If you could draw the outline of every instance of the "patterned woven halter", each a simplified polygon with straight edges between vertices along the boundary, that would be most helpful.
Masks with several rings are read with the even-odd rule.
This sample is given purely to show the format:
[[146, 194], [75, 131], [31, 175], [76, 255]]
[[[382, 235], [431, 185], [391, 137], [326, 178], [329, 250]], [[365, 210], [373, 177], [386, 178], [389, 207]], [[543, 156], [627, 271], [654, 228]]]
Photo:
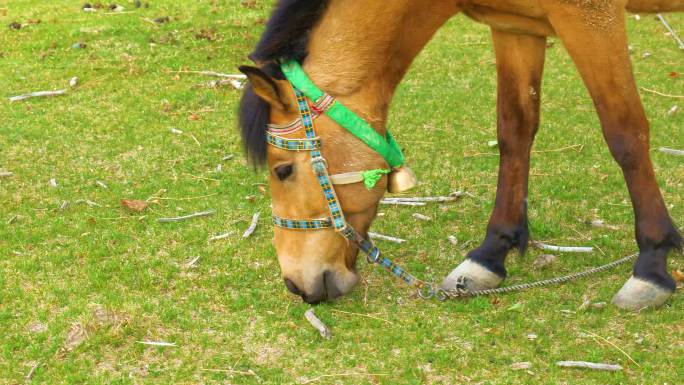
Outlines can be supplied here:
[[[333, 186], [335, 177], [351, 174], [328, 175], [327, 164], [320, 151], [322, 146], [320, 138], [315, 134], [314, 119], [324, 113], [328, 114], [334, 120], [358, 137], [358, 133], [377, 140], [374, 136], [363, 130], [367, 128], [356, 126], [349, 128], [350, 121], [356, 122], [360, 121], [378, 137], [382, 138], [384, 153], [369, 143], [371, 148], [381, 153], [392, 167], [400, 166], [403, 161], [403, 156], [398, 146], [390, 136], [383, 138], [362, 119], [342, 105], [332, 97], [318, 90], [308, 78], [304, 85], [311, 91], [311, 87], [315, 88], [318, 99], [312, 99], [299, 89], [303, 72], [291, 76], [293, 63], [283, 65], [283, 71], [290, 82], [296, 95], [300, 118], [297, 123], [289, 123], [284, 130], [296, 130], [298, 125], [304, 128], [306, 137], [302, 139], [290, 139], [279, 136], [273, 132], [285, 126], [271, 127], [267, 130], [268, 143], [279, 148], [292, 151], [310, 151], [312, 169], [323, 192], [330, 216], [326, 218], [312, 219], [288, 219], [273, 215], [274, 226], [296, 230], [320, 230], [333, 229], [360, 248], [367, 256], [368, 261], [379, 265], [408, 284], [416, 287], [420, 296], [424, 298], [436, 297], [443, 299], [445, 293], [441, 290], [434, 291], [433, 285], [415, 277], [387, 258], [381, 255], [380, 250], [370, 241], [364, 238], [346, 222], [344, 214]], [[346, 119], [337, 119], [333, 111], [343, 111]], [[313, 112], [308, 99], [312, 100], [311, 104], [316, 107]], [[344, 183], [353, 183], [362, 181], [349, 182], [354, 178], [350, 178]], [[390, 170], [381, 170], [380, 176]], [[353, 118], [349, 119], [351, 113]]]

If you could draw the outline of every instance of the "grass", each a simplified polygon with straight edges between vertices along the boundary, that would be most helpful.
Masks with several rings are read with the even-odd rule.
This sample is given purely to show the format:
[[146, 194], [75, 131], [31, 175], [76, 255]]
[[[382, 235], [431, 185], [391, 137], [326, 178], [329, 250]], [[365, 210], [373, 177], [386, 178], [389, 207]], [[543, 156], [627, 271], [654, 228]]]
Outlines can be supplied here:
[[[70, 384], [291, 384], [312, 380], [321, 384], [386, 384], [681, 383], [684, 376], [684, 297], [680, 290], [664, 308], [635, 315], [612, 308], [577, 310], [584, 296], [595, 302], [608, 301], [630, 274], [627, 266], [575, 283], [496, 297], [443, 303], [421, 301], [401, 283], [367, 264], [358, 265], [367, 283], [340, 300], [316, 306], [316, 313], [333, 329], [333, 339], [325, 342], [303, 319], [308, 306], [285, 291], [270, 241], [268, 192], [262, 192], [265, 173], [253, 173], [244, 161], [234, 125], [239, 91], [198, 86], [211, 79], [174, 72], [183, 69], [234, 72], [256, 42], [273, 2], [203, 1], [152, 1], [146, 10], [124, 3], [130, 14], [82, 13], [79, 1], [0, 1], [0, 83], [0, 168], [16, 175], [0, 180], [0, 384]], [[453, 204], [420, 208], [382, 208], [387, 215], [376, 220], [373, 230], [410, 239], [405, 245], [381, 244], [382, 249], [419, 276], [438, 281], [482, 238], [495, 193], [497, 156], [471, 154], [492, 152], [485, 144], [495, 137], [495, 67], [487, 28], [458, 16], [444, 27], [417, 60], [396, 95], [389, 122], [421, 181], [415, 195], [435, 195], [463, 189], [477, 196]], [[545, 270], [530, 268], [539, 251], [509, 258], [510, 284], [546, 278], [604, 263], [635, 251], [632, 214], [622, 176], [604, 144], [591, 101], [566, 53], [558, 42], [549, 48], [544, 85], [542, 126], [535, 147], [529, 201], [533, 239], [568, 245], [594, 245], [602, 251], [589, 255], [559, 255], [559, 262]], [[651, 15], [628, 21], [638, 85], [673, 94], [682, 94], [684, 77], [670, 77], [670, 72], [684, 72], [681, 52]], [[651, 147], [684, 148], [684, 113], [668, 116], [667, 110], [683, 101], [644, 93], [643, 100], [652, 125]], [[683, 158], [652, 151], [652, 156], [663, 193], [677, 224], [684, 224]], [[9, 103], [5, 97], [36, 90], [64, 88], [72, 76], [78, 76], [81, 84], [66, 96]], [[553, 365], [558, 359], [620, 363], [626, 370], [616, 373], [561, 369]], [[163, 196], [143, 214], [133, 214], [120, 207], [120, 199], [144, 199]], [[157, 224], [157, 217], [179, 215], [215, 208], [211, 217], [170, 224]], [[243, 241], [240, 236], [257, 210], [263, 214], [254, 237]], [[684, 14], [668, 16], [673, 27], [684, 34]], [[176, 347], [149, 347], [136, 342], [145, 340], [174, 342]], [[599, 218], [619, 229], [593, 228], [584, 222]], [[8, 23], [40, 19], [40, 23], [10, 31]], [[410, 217], [418, 211], [436, 219], [417, 225]], [[512, 371], [510, 364], [530, 360], [531, 370]], [[171, 22], [156, 26], [142, 19], [171, 16]], [[208, 244], [209, 236], [232, 230], [229, 238]], [[670, 269], [684, 267], [680, 255], [670, 259]], [[452, 246], [446, 238], [455, 233], [460, 245]], [[30, 381], [23, 378], [38, 363]], [[172, 126], [185, 132], [181, 135], [170, 133]], [[99, 205], [92, 207], [77, 200], [89, 200]], [[200, 256], [195, 268], [186, 265]], [[86, 48], [71, 48], [80, 41]]]

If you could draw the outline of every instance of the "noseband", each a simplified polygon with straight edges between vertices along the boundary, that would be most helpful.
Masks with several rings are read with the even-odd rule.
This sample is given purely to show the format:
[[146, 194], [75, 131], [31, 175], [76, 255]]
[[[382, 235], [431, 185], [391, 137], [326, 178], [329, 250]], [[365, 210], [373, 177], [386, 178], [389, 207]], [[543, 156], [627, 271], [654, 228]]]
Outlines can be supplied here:
[[[283, 228], [298, 230], [310, 230], [333, 229], [350, 242], [357, 245], [366, 255], [369, 262], [378, 264], [408, 284], [416, 287], [420, 296], [426, 298], [445, 295], [442, 290], [435, 291], [432, 285], [413, 276], [387, 258], [381, 255], [380, 250], [369, 240], [361, 236], [346, 220], [333, 185], [363, 182], [370, 190], [384, 174], [392, 172], [388, 169], [362, 171], [333, 175], [329, 175], [326, 162], [321, 153], [323, 143], [316, 134], [314, 120], [324, 113], [382, 156], [391, 168], [401, 167], [404, 162], [404, 157], [398, 145], [389, 133], [384, 138], [364, 120], [332, 97], [322, 91], [311, 81], [297, 62], [292, 61], [281, 65], [281, 69], [290, 83], [296, 96], [300, 118], [293, 122], [282, 126], [270, 125], [266, 134], [268, 144], [278, 148], [291, 151], [309, 151], [311, 156], [311, 166], [323, 193], [330, 214], [328, 218], [310, 219], [289, 219], [273, 215], [273, 225]], [[278, 135], [294, 132], [303, 127], [305, 132], [305, 139], [289, 139]]]

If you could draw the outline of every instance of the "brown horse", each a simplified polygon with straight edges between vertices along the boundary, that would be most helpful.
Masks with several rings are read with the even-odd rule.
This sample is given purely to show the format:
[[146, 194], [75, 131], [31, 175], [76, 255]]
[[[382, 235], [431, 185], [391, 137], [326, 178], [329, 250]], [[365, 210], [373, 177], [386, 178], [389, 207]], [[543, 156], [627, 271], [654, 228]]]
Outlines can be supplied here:
[[[684, 10], [684, 0], [400, 0], [384, 1], [350, 0], [280, 0], [255, 51], [250, 57], [259, 67], [241, 67], [251, 82], [241, 101], [241, 124], [244, 145], [252, 161], [269, 166], [274, 215], [290, 218], [314, 219], [329, 215], [328, 208], [312, 168], [309, 154], [269, 146], [265, 138], [268, 124], [285, 125], [300, 118], [293, 89], [280, 70], [279, 63], [296, 59], [315, 84], [368, 122], [378, 133], [385, 134], [388, 109], [394, 92], [415, 57], [445, 21], [460, 12], [491, 27], [498, 75], [498, 139], [500, 150], [499, 176], [495, 203], [484, 240], [443, 282], [443, 287], [452, 288], [460, 277], [470, 289], [495, 288], [506, 276], [505, 257], [512, 248], [523, 252], [528, 244], [527, 199], [531, 146], [539, 125], [540, 91], [547, 36], [558, 36], [573, 59], [593, 99], [611, 153], [623, 171], [635, 213], [635, 233], [640, 252], [632, 276], [612, 300], [619, 308], [638, 309], [662, 304], [673, 292], [676, 285], [666, 269], [666, 257], [672, 249], [682, 247], [682, 239], [672, 222], [657, 184], [649, 154], [649, 125], [633, 78], [625, 30], [625, 11], [648, 13]], [[287, 288], [312, 303], [346, 294], [358, 281], [355, 264], [358, 247], [331, 229], [305, 231], [276, 227], [274, 243]], [[384, 159], [326, 115], [319, 116], [315, 125], [330, 174], [387, 167]], [[359, 182], [334, 186], [348, 224], [365, 237], [387, 185], [385, 176], [370, 190]], [[305, 137], [300, 129], [282, 135], [293, 140]]]

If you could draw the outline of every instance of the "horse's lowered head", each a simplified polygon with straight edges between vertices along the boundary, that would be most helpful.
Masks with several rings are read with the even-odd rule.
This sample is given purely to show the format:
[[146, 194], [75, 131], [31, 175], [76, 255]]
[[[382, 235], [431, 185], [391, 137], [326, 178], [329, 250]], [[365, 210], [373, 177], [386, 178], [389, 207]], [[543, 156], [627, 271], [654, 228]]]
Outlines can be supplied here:
[[[268, 166], [274, 225], [274, 243], [285, 284], [292, 293], [299, 295], [307, 302], [312, 303], [341, 296], [351, 290], [359, 280], [355, 267], [359, 244], [343, 234], [343, 227], [351, 227], [360, 236], [365, 238], [369, 227], [376, 214], [379, 202], [388, 188], [388, 179], [393, 179], [391, 189], [400, 190], [413, 184], [412, 175], [405, 168], [392, 172], [393, 166], [400, 166], [403, 157], [395, 142], [380, 134], [366, 124], [367, 134], [374, 134], [392, 154], [382, 154], [365, 143], [329, 115], [345, 114], [348, 110], [328, 95], [307, 97], [286, 78], [280, 66], [272, 62], [259, 68], [243, 66], [239, 69], [249, 77], [249, 84], [241, 100], [240, 121], [244, 145], [251, 162]], [[308, 78], [298, 63], [292, 63], [292, 76]], [[349, 116], [343, 116], [341, 122], [349, 124]], [[352, 121], [364, 121], [352, 113]]]

